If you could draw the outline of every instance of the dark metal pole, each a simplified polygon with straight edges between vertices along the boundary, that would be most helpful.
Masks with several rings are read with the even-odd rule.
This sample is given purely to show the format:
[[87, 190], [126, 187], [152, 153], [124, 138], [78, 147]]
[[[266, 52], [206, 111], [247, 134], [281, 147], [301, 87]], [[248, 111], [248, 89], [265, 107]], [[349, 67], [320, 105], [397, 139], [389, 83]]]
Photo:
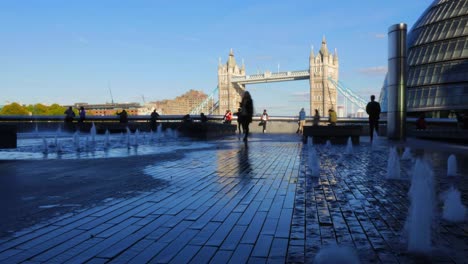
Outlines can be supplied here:
[[406, 46], [407, 26], [404, 22], [390, 27], [388, 31], [388, 78], [387, 95], [388, 101], [387, 124], [387, 137], [390, 139], [405, 140], [406, 136], [406, 93], [407, 71], [407, 51]]

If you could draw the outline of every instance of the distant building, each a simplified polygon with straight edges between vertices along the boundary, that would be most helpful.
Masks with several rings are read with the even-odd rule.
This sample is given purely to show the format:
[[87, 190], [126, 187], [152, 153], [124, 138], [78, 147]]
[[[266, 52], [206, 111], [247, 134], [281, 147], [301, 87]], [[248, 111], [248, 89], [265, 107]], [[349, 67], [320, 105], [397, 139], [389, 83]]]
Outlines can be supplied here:
[[[468, 28], [467, 24], [468, 18], [468, 0], [435, 0], [422, 14], [408, 34], [407, 41], [408, 53], [407, 92], [406, 96], [407, 110], [407, 116], [415, 117], [423, 113], [428, 117], [442, 118], [451, 116], [451, 112], [468, 112]], [[381, 92], [381, 102], [383, 112], [386, 112], [387, 96], [386, 80]]]
[[362, 109], [358, 109], [358, 111], [356, 113], [356, 117], [358, 118], [362, 118], [367, 116], [366, 112]]
[[345, 111], [344, 106], [337, 106], [337, 113], [338, 117], [345, 117]]
[[105, 116], [115, 116], [117, 112], [121, 112], [124, 108], [127, 111], [128, 115], [139, 115], [139, 109], [141, 108], [140, 104], [136, 103], [114, 103], [98, 104], [76, 103], [72, 106], [78, 110], [82, 105], [86, 111], [86, 115]]
[[165, 100], [153, 102], [151, 104], [156, 110], [159, 114], [172, 115], [176, 115], [187, 114], [191, 112], [191, 110], [201, 104], [208, 96], [202, 91], [191, 90], [180, 96], [179, 96], [172, 100]]

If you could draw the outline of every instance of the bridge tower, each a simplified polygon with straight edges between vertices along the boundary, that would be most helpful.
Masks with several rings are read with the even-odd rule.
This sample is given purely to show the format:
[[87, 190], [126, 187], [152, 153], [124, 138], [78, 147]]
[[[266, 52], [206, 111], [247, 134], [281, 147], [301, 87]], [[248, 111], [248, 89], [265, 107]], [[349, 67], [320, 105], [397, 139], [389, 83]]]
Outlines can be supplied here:
[[338, 80], [339, 62], [338, 58], [337, 49], [332, 55], [328, 50], [325, 35], [322, 40], [321, 47], [316, 57], [312, 47], [309, 59], [309, 67], [310, 77], [309, 81], [310, 85], [310, 115], [314, 115], [314, 109], [318, 109], [321, 116], [328, 116], [328, 111], [331, 107], [337, 112], [337, 91], [335, 86], [330, 83], [329, 78], [333, 79], [336, 83]]
[[219, 101], [218, 114], [224, 114], [227, 109], [231, 110], [232, 112], [236, 112], [240, 102], [241, 102], [241, 97], [245, 88], [245, 84], [239, 84], [231, 82], [231, 78], [239, 76], [245, 76], [245, 66], [243, 62], [241, 67], [238, 66], [234, 57], [233, 51], [231, 48], [228, 60], [224, 66], [221, 62], [221, 58], [219, 61], [218, 70], [218, 79], [219, 97]]

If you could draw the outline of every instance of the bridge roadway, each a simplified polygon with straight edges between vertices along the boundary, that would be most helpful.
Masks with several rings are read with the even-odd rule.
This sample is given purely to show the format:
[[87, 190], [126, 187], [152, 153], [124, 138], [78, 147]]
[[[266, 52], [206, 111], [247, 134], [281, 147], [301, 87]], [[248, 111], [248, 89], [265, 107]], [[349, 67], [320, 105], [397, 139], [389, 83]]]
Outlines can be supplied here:
[[[332, 146], [316, 145], [321, 167], [320, 177], [312, 177], [308, 171], [306, 147], [297, 135], [254, 134], [247, 146], [235, 136], [208, 142], [212, 147], [189, 151], [108, 159], [42, 160], [0, 161], [0, 208], [2, 215], [0, 222], [0, 263], [84, 263], [146, 263], [257, 263], [311, 262], [321, 249], [335, 243], [353, 248], [363, 263], [412, 263], [416, 261], [452, 263], [462, 263], [468, 259], [467, 223], [450, 223], [441, 219], [441, 202], [438, 203], [433, 240], [434, 251], [427, 257], [407, 253], [402, 233], [409, 205], [408, 197], [410, 161], [402, 162], [403, 180], [385, 180], [388, 146], [393, 143], [381, 139], [377, 148], [371, 148], [367, 137], [363, 137], [351, 156], [344, 155], [344, 146]], [[437, 197], [453, 183], [462, 193], [463, 203], [468, 206], [468, 160], [466, 147], [411, 139], [406, 143], [413, 148], [413, 154], [425, 152], [432, 162], [436, 177]], [[459, 175], [452, 183], [445, 177], [447, 154], [455, 153], [459, 162]]]

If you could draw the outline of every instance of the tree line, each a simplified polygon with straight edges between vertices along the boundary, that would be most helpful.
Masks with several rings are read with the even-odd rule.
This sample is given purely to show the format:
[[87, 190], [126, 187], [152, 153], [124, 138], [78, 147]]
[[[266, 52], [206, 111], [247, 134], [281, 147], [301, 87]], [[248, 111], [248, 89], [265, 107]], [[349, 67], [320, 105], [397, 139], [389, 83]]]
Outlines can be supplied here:
[[[22, 105], [18, 103], [14, 102], [3, 106], [0, 110], [0, 115], [63, 115], [66, 109], [66, 107], [55, 104], [48, 106], [40, 103], [36, 104]], [[77, 114], [77, 110], [74, 110], [76, 113]]]

